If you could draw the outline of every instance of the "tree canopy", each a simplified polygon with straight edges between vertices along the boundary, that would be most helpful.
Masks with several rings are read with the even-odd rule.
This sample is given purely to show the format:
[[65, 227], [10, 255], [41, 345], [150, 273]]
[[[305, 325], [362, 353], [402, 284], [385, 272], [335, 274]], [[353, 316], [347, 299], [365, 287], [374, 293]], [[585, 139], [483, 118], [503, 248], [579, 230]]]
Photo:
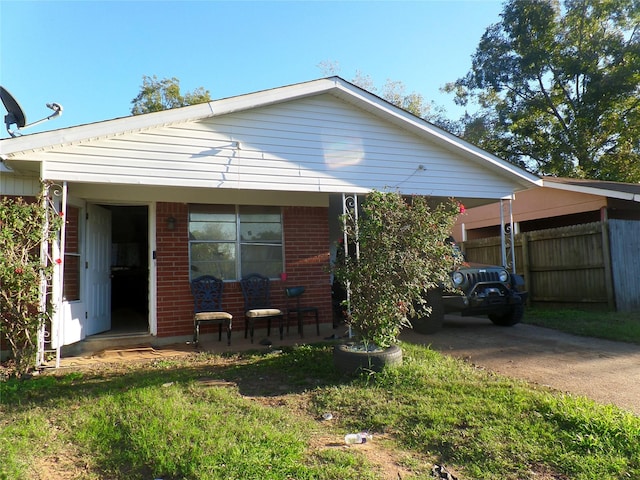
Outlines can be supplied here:
[[132, 101], [133, 106], [131, 110], [131, 114], [135, 115], [159, 111], [207, 102], [211, 101], [210, 92], [202, 87], [197, 88], [192, 92], [188, 92], [183, 95], [181, 95], [179, 81], [176, 77], [159, 80], [156, 76], [150, 77], [145, 75], [139, 93]]
[[[426, 100], [422, 94], [415, 92], [407, 93], [406, 87], [403, 82], [395, 80], [387, 79], [381, 89], [377, 88], [371, 76], [358, 70], [351, 82], [355, 85], [370, 92], [378, 95], [386, 101], [442, 128], [452, 130], [454, 129], [456, 124], [447, 117], [445, 109], [434, 102]], [[338, 62], [324, 61], [318, 64], [324, 75], [337, 75], [340, 69]]]
[[561, 5], [560, 0], [509, 0], [504, 7], [500, 22], [487, 28], [473, 57], [472, 67], [466, 76], [446, 86], [447, 90], [456, 94], [456, 102], [465, 106], [470, 100], [479, 103], [479, 111], [463, 120], [463, 137], [507, 160], [541, 174], [633, 182], [640, 182], [640, 3], [636, 0], [564, 0]]

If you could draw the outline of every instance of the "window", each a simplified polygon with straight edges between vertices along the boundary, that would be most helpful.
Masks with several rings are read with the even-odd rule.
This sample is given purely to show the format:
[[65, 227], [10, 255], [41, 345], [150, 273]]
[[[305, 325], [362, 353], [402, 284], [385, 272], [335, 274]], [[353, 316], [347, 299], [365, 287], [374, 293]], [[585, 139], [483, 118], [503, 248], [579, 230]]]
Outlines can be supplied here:
[[279, 207], [191, 205], [189, 215], [190, 271], [192, 278], [207, 274], [213, 275], [224, 280], [235, 280], [252, 273], [258, 273], [271, 278], [277, 278], [283, 270], [282, 215]]

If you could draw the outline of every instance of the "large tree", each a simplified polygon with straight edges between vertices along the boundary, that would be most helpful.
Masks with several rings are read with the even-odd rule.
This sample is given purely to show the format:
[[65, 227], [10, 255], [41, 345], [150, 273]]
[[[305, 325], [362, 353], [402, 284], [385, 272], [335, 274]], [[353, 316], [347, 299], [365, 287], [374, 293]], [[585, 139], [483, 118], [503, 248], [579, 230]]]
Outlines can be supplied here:
[[457, 102], [463, 105], [476, 100], [481, 110], [464, 120], [464, 137], [503, 158], [542, 174], [633, 182], [640, 182], [640, 3], [636, 0], [565, 0], [562, 4], [557, 0], [510, 0], [505, 5], [499, 23], [490, 26], [485, 32], [473, 57], [472, 68], [466, 76], [447, 86], [448, 90], [455, 93]]
[[132, 101], [133, 106], [131, 112], [134, 115], [143, 114], [207, 102], [211, 101], [210, 92], [201, 87], [191, 92], [181, 95], [179, 81], [176, 77], [159, 80], [155, 75], [153, 77], [143, 76], [143, 81], [139, 93]]

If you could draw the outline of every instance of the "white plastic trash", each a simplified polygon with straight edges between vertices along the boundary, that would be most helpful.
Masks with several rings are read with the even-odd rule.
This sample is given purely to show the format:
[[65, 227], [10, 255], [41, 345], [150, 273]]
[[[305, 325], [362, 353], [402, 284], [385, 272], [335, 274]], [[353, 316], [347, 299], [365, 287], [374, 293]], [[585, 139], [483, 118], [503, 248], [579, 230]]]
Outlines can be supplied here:
[[366, 443], [367, 441], [372, 439], [372, 435], [365, 432], [359, 433], [353, 433], [345, 435], [345, 444], [349, 445], [353, 444], [357, 444]]

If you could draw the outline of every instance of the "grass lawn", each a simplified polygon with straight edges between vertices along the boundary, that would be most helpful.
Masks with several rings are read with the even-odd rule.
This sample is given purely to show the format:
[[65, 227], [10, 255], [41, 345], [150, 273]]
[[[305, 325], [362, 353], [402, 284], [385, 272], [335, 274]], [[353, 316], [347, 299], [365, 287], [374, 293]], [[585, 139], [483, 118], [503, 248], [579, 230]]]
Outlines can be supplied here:
[[526, 308], [524, 322], [558, 330], [572, 334], [625, 342], [640, 344], [640, 312], [618, 312], [578, 309], [558, 309], [538, 307], [534, 308]]
[[[330, 345], [304, 346], [266, 353], [248, 353], [229, 356], [194, 354], [191, 358], [112, 366], [95, 370], [49, 373], [26, 380], [0, 380], [0, 479], [218, 479], [333, 479], [348, 480], [431, 479], [433, 464], [443, 464], [460, 479], [617, 479], [640, 478], [640, 418], [610, 406], [602, 406], [584, 398], [564, 395], [490, 373], [420, 346], [403, 344], [405, 363], [397, 369], [351, 378], [339, 376], [333, 369]], [[344, 446], [344, 434], [364, 430], [373, 434], [372, 441], [364, 445]], [[332, 420], [322, 420], [324, 413], [332, 413]]]

